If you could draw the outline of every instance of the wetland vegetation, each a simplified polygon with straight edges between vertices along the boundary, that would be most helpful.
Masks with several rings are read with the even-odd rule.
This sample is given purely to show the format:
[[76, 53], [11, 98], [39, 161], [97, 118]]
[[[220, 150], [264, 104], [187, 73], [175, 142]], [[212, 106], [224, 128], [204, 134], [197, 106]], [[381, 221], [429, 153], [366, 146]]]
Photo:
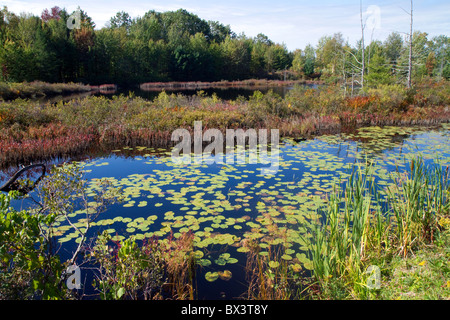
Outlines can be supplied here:
[[[30, 244], [33, 238], [23, 231], [34, 225], [29, 219], [40, 219], [32, 229], [42, 242], [34, 264], [20, 264], [21, 252], [10, 248], [4, 254], [18, 262], [9, 272], [23, 272], [32, 280], [52, 260], [38, 257], [55, 250], [62, 261], [72, 261], [74, 252], [80, 252], [75, 259], [85, 274], [95, 266], [93, 287], [85, 286], [78, 297], [123, 298], [231, 298], [267, 299], [332, 298], [338, 299], [415, 298], [445, 299], [448, 295], [448, 236], [449, 230], [448, 125], [440, 127], [365, 127], [354, 133], [330, 134], [299, 142], [287, 138], [282, 141], [280, 171], [272, 176], [261, 175], [256, 164], [214, 165], [178, 165], [172, 162], [168, 149], [140, 146], [117, 149], [111, 154], [55, 168], [28, 198], [15, 201], [14, 209], [8, 209], [8, 201], [2, 201], [6, 219], [16, 222], [3, 224], [2, 244]], [[370, 264], [381, 267], [381, 289], [371, 290], [365, 285], [368, 277], [365, 271]], [[74, 291], [64, 289], [55, 297], [75, 298]], [[44, 288], [24, 286], [34, 294]], [[60, 284], [59, 273], [52, 285]], [[433, 285], [434, 291], [425, 290], [426, 285]], [[15, 211], [21, 208], [35, 208], [28, 211]]]
[[[82, 29], [67, 31], [64, 25], [67, 12], [56, 7], [39, 17], [14, 15], [5, 8], [1, 11], [0, 62], [2, 77], [0, 111], [0, 181], [4, 181], [21, 166], [39, 162], [47, 163], [49, 170], [34, 190], [27, 194], [12, 192], [0, 195], [0, 299], [191, 299], [252, 299], [285, 300], [308, 299], [450, 299], [450, 173], [448, 53], [445, 36], [427, 40], [426, 33], [414, 33], [414, 51], [419, 51], [413, 71], [413, 88], [408, 88], [401, 68], [385, 68], [386, 64], [404, 65], [407, 46], [395, 33], [384, 43], [370, 43], [365, 87], [358, 91], [347, 81], [354, 73], [347, 57], [361, 54], [361, 48], [346, 45], [339, 34], [321, 39], [316, 49], [310, 47], [291, 53], [262, 35], [253, 39], [236, 35], [219, 23], [207, 22], [183, 10], [167, 13], [148, 12], [144, 17], [132, 20], [123, 12], [111, 19], [111, 26], [94, 31], [93, 23], [84, 11]], [[194, 121], [202, 121], [204, 129], [279, 129], [280, 136], [278, 173], [263, 176], [259, 169], [269, 163], [177, 163], [171, 160], [172, 132], [183, 127], [193, 134]], [[196, 86], [202, 81], [228, 86], [231, 81], [254, 76], [305, 81], [318, 78], [326, 85], [313, 88], [297, 84], [282, 97], [271, 90], [233, 99], [223, 99], [201, 90], [190, 96], [162, 90], [151, 100], [130, 93], [110, 96], [96, 95], [49, 102], [30, 99], [38, 96], [92, 90], [86, 83], [151, 82], [150, 87], [166, 86]], [[44, 64], [44, 51], [57, 57], [55, 65]], [[182, 22], [189, 27], [182, 35], [176, 27]], [[21, 183], [28, 184], [34, 177], [32, 170]], [[332, 51], [350, 54], [340, 61]], [[146, 59], [134, 60], [137, 47]], [[268, 81], [259, 79], [240, 81], [255, 84]], [[37, 81], [72, 81], [81, 83], [50, 83]], [[115, 50], [102, 51], [106, 44]], [[205, 160], [214, 155], [204, 152]], [[288, 83], [277, 79], [277, 85]], [[212, 64], [205, 69], [205, 60]]]
[[270, 92], [263, 94], [257, 91], [247, 99], [223, 100], [214, 95], [205, 97], [201, 91], [193, 96], [161, 93], [152, 101], [132, 96], [115, 96], [111, 99], [100, 96], [93, 96], [50, 104], [19, 99], [0, 103], [0, 128], [1, 166], [24, 164], [33, 160], [89, 153], [90, 150], [113, 150], [117, 147], [125, 146], [172, 147], [171, 133], [180, 127], [192, 130], [194, 121], [203, 121], [204, 127], [220, 129], [278, 128], [283, 137], [306, 138], [325, 133], [337, 133], [359, 127], [375, 125], [436, 125], [449, 120], [448, 104], [450, 87], [447, 81], [428, 81], [411, 90], [398, 86], [382, 86], [369, 90], [365, 96], [346, 97], [338, 86], [327, 86], [314, 89], [298, 86], [288, 92], [284, 98]]

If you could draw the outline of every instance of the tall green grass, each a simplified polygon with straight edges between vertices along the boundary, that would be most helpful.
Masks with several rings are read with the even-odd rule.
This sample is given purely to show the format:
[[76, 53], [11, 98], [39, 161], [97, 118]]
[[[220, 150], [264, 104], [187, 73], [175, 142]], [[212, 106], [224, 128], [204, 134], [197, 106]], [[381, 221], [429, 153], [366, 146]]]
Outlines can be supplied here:
[[310, 250], [313, 266], [313, 274], [320, 283], [324, 284], [330, 280], [342, 277], [352, 279], [357, 282], [362, 276], [364, 272], [362, 268], [366, 255], [367, 249], [376, 238], [379, 243], [384, 235], [386, 220], [383, 216], [380, 207], [373, 196], [375, 192], [375, 185], [371, 166], [364, 169], [357, 168], [353, 170], [349, 180], [344, 183], [345, 188], [336, 188], [330, 195], [327, 206], [321, 214], [321, 221], [316, 226], [313, 232], [315, 241], [311, 243]]
[[395, 182], [394, 187], [387, 190], [389, 201], [396, 223], [394, 227], [401, 253], [405, 256], [417, 242], [432, 241], [434, 236], [435, 227], [437, 223], [437, 217], [448, 214], [450, 206], [448, 199], [449, 193], [449, 172], [448, 167], [444, 170], [441, 165], [426, 166], [422, 158], [419, 157], [410, 161], [410, 173], [405, 176], [398, 174], [394, 179]]
[[325, 294], [330, 287], [330, 283], [341, 282], [346, 289], [347, 294], [361, 298], [368, 298], [370, 291], [366, 283], [369, 276], [366, 271], [371, 262], [389, 254], [405, 257], [417, 246], [433, 242], [433, 234], [439, 230], [438, 220], [442, 217], [448, 216], [450, 209], [449, 197], [450, 193], [449, 172], [448, 168], [444, 170], [439, 163], [427, 166], [423, 160], [419, 157], [410, 161], [409, 172], [395, 172], [392, 177], [393, 184], [387, 188], [380, 188], [372, 174], [374, 168], [370, 166], [365, 168], [355, 167], [347, 182], [339, 184], [329, 196], [328, 204], [319, 215], [320, 219], [312, 231], [313, 235], [309, 250], [313, 266], [313, 276]]

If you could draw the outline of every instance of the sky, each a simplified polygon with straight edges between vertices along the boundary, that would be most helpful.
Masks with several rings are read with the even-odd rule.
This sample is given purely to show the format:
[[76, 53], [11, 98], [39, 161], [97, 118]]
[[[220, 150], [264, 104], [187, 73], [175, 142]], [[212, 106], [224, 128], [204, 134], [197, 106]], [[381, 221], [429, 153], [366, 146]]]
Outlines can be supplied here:
[[[58, 6], [72, 13], [78, 6], [92, 18], [98, 28], [104, 27], [107, 21], [119, 11], [128, 12], [132, 18], [142, 16], [151, 9], [160, 12], [177, 10], [181, 8], [197, 15], [204, 20], [218, 21], [225, 25], [229, 25], [236, 34], [244, 33], [246, 36], [253, 37], [260, 33], [267, 35], [274, 42], [286, 45], [289, 50], [302, 49], [309, 44], [315, 46], [321, 37], [341, 32], [350, 45], [354, 45], [361, 38], [360, 15], [360, 1], [354, 0], [327, 1], [283, 0], [274, 1], [256, 0], [225, 0], [221, 1], [205, 0], [149, 0], [145, 1], [129, 0], [125, 1], [113, 0], [80, 0], [76, 1], [58, 0], [0, 0], [0, 6], [6, 5], [9, 11], [19, 14], [23, 12], [40, 15], [44, 9]], [[410, 0], [362, 0], [363, 15], [366, 26], [365, 33], [366, 41], [375, 40], [384, 40], [393, 31], [405, 34], [409, 31], [410, 19]], [[430, 38], [442, 34], [450, 36], [450, 0], [415, 0], [414, 5], [414, 30], [428, 33]]]

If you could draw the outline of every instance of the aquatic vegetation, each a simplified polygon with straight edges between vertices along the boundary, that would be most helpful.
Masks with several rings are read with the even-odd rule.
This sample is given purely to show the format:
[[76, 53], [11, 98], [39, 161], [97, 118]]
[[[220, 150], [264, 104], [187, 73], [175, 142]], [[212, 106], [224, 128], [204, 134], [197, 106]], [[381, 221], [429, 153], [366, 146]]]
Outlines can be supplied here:
[[[374, 203], [373, 192], [375, 187], [373, 178], [369, 168], [363, 171], [357, 168], [345, 183], [345, 189], [334, 190], [330, 195], [327, 206], [323, 210], [323, 216], [319, 216], [320, 220], [314, 226], [312, 230], [313, 235], [309, 250], [312, 260], [314, 277], [323, 283], [332, 278], [347, 277], [353, 279], [361, 279], [363, 274], [362, 263], [365, 259], [368, 249], [374, 245], [381, 245], [381, 242], [386, 241], [386, 219], [377, 203]], [[374, 244], [369, 241], [377, 238], [378, 243]]]
[[387, 254], [396, 255], [406, 258], [423, 244], [428, 245], [434, 242], [433, 238], [435, 233], [439, 233], [438, 219], [448, 214], [450, 206], [448, 196], [450, 189], [448, 170], [444, 171], [441, 164], [437, 163], [428, 168], [420, 157], [410, 161], [410, 171], [394, 173], [394, 182], [385, 188], [378, 186], [369, 167], [364, 171], [355, 171], [345, 183], [331, 194], [321, 220], [312, 230], [313, 235], [309, 250], [313, 264], [313, 275], [319, 282], [322, 289], [327, 292], [330, 279], [339, 279], [346, 283], [345, 287], [350, 287], [351, 292], [347, 293], [360, 298], [370, 297], [370, 288], [366, 285], [368, 277], [365, 271], [372, 261]]
[[273, 233], [269, 233], [269, 239], [263, 239], [264, 242], [258, 243], [257, 239], [245, 240], [243, 246], [247, 255], [246, 268], [246, 272], [248, 284], [247, 299], [266, 300], [287, 300], [292, 298], [292, 274], [295, 270], [297, 274], [301, 270], [301, 266], [297, 264], [291, 264], [292, 257], [289, 254], [296, 252], [291, 249], [286, 236], [286, 230], [280, 230], [275, 224], [272, 228]]
[[[94, 242], [97, 233], [106, 232], [112, 241], [119, 243], [133, 238], [139, 248], [151, 239], [158, 238], [163, 252], [173, 252], [168, 256], [173, 263], [173, 273], [181, 278], [166, 278], [160, 289], [172, 296], [181, 299], [201, 297], [205, 286], [227, 281], [232, 289], [247, 273], [248, 289], [232, 296], [286, 299], [297, 298], [305, 288], [305, 276], [323, 273], [333, 276], [336, 281], [365, 283], [365, 264], [383, 253], [397, 254], [402, 251], [397, 238], [395, 215], [390, 211], [390, 229], [384, 227], [388, 224], [383, 207], [387, 202], [368, 201], [367, 196], [374, 196], [360, 184], [362, 176], [354, 175], [369, 169], [371, 180], [367, 180], [367, 185], [391, 192], [393, 201], [390, 205], [398, 205], [399, 218], [403, 216], [401, 204], [407, 202], [401, 194], [405, 173], [411, 169], [410, 161], [420, 154], [427, 167], [439, 157], [442, 168], [449, 165], [450, 146], [447, 133], [448, 125], [439, 130], [405, 127], [369, 127], [338, 135], [323, 135], [315, 139], [298, 142], [288, 138], [281, 140], [280, 169], [276, 175], [266, 176], [259, 174], [259, 166], [247, 163], [221, 164], [192, 163], [187, 165], [173, 163], [164, 148], [140, 146], [118, 148], [109, 156], [79, 162], [88, 180], [84, 191], [88, 205], [101, 189], [102, 181], [115, 188], [121, 188], [122, 202], [112, 206], [91, 224], [86, 238]], [[75, 250], [82, 241], [82, 236], [75, 228], [84, 232], [86, 214], [95, 208], [92, 203], [87, 211], [83, 208], [73, 210], [68, 216], [75, 227], [61, 221], [53, 226], [54, 238], [68, 250]], [[344, 230], [348, 227], [348, 232], [336, 232], [332, 238], [320, 228], [320, 222], [332, 223], [334, 230]], [[316, 246], [316, 258], [309, 253], [320, 232], [323, 232], [323, 247]], [[426, 222], [446, 224], [445, 204], [440, 210], [439, 218]], [[335, 187], [349, 179], [353, 182], [338, 194]], [[353, 288], [362, 298], [368, 291], [362, 284]], [[330, 279], [318, 276], [322, 294]], [[354, 246], [353, 258], [349, 261], [344, 252]], [[430, 201], [429, 206], [437, 209], [439, 203]], [[339, 218], [342, 213], [347, 220], [347, 225]], [[203, 286], [198, 291], [194, 284], [198, 282]], [[326, 245], [332, 243], [329, 251], [323, 251]], [[316, 284], [309, 288], [320, 292]], [[131, 297], [127, 292], [124, 288], [123, 297]], [[323, 218], [329, 215], [336, 218], [329, 220]], [[329, 253], [339, 249], [340, 255]], [[423, 184], [426, 180], [418, 180], [417, 185]], [[383, 201], [390, 199], [385, 192]], [[402, 174], [394, 180], [397, 171]], [[418, 232], [420, 236], [431, 233]], [[436, 184], [429, 178], [427, 183]]]
[[168, 275], [168, 279], [167, 283], [170, 288], [172, 297], [176, 299], [183, 300], [187, 299], [194, 300], [194, 282], [196, 266], [196, 256], [194, 252], [193, 232], [186, 232], [177, 238], [169, 237], [159, 243], [158, 250], [161, 250], [164, 263]]
[[[147, 197], [148, 206], [152, 206], [157, 210], [162, 208], [155, 221], [160, 221], [162, 229], [151, 232], [147, 231], [148, 235], [166, 236], [172, 232], [174, 236], [178, 236], [183, 232], [190, 230], [194, 233], [194, 246], [200, 249], [208, 249], [215, 246], [236, 246], [239, 253], [250, 254], [249, 246], [242, 245], [248, 241], [258, 241], [261, 253], [258, 258], [267, 259], [269, 250], [286, 242], [286, 249], [283, 253], [264, 262], [261, 266], [276, 268], [284, 263], [288, 265], [289, 272], [302, 270], [307, 272], [314, 269], [313, 260], [309, 258], [308, 252], [312, 234], [308, 229], [313, 227], [318, 217], [315, 211], [324, 209], [330, 201], [327, 196], [339, 180], [351, 177], [350, 163], [342, 161], [338, 156], [323, 153], [331, 145], [341, 148], [345, 145], [347, 155], [355, 157], [362, 167], [370, 163], [366, 157], [375, 157], [384, 150], [399, 147], [399, 142], [394, 138], [401, 134], [416, 134], [419, 138], [422, 132], [415, 129], [387, 127], [383, 128], [362, 128], [357, 135], [323, 136], [314, 141], [306, 141], [298, 145], [288, 140], [284, 143], [293, 144], [284, 150], [281, 176], [268, 179], [258, 175], [256, 170], [249, 170], [248, 166], [224, 166], [213, 174], [204, 165], [178, 166], [171, 163], [169, 159], [159, 158], [148, 160], [146, 164], [167, 166], [170, 171], [157, 169], [147, 175], [133, 174], [120, 182], [136, 186], [140, 191], [128, 189], [140, 197]], [[431, 135], [425, 139], [416, 138], [413, 145], [403, 144], [402, 149], [411, 153], [404, 156], [413, 156], [416, 151], [415, 145], [420, 145], [431, 151], [423, 154], [429, 159], [436, 157], [434, 145], [447, 155], [444, 142], [438, 138], [435, 142]], [[199, 260], [199, 264], [206, 269], [205, 277], [207, 281], [218, 281], [220, 270], [211, 270], [214, 266], [223, 267], [228, 255], [219, 255], [211, 258], [203, 257]], [[361, 232], [371, 239], [378, 239], [376, 243], [362, 241], [366, 246], [375, 247], [387, 239], [380, 221], [375, 219], [372, 223], [379, 227]], [[393, 186], [391, 176], [384, 165], [372, 166], [373, 174], [380, 186]], [[407, 170], [408, 166], [403, 159], [394, 152], [384, 153], [383, 160], [386, 166]], [[291, 182], [281, 179], [288, 172], [294, 174], [300, 168], [299, 177]], [[273, 236], [275, 231], [272, 225], [285, 232], [285, 240]], [[363, 206], [365, 201], [358, 201], [362, 213], [366, 212]], [[147, 192], [157, 197], [154, 201], [147, 196]], [[348, 207], [348, 213], [352, 211], [354, 207]], [[369, 232], [378, 232], [375, 237]], [[299, 234], [295, 228], [301, 226]], [[365, 225], [364, 218], [359, 225]], [[128, 201], [134, 201], [132, 195]], [[343, 139], [348, 139], [348, 146]], [[230, 182], [234, 187], [229, 189]], [[130, 230], [139, 233], [137, 229]]]
[[157, 242], [153, 241], [146, 242], [144, 246], [139, 247], [133, 238], [128, 239], [115, 243], [111, 243], [111, 236], [106, 231], [97, 238], [93, 248], [89, 250], [91, 258], [98, 266], [96, 269], [95, 279], [93, 285], [99, 293], [100, 298], [104, 300], [135, 299], [144, 299], [146, 300], [158, 298], [163, 284], [163, 280], [164, 272], [162, 264], [162, 258], [159, 251]]
[[398, 174], [394, 187], [388, 189], [390, 201], [396, 220], [396, 226], [402, 253], [405, 257], [416, 242], [429, 242], [433, 240], [438, 218], [448, 213], [450, 209], [449, 194], [450, 186], [448, 166], [445, 170], [438, 164], [430, 168], [426, 166], [421, 158], [411, 160], [409, 173], [402, 175]]
[[[170, 237], [162, 240], [155, 237], [149, 237], [139, 245], [135, 236], [121, 240], [116, 240], [106, 231], [96, 239], [95, 245], [89, 251], [94, 263], [98, 265], [94, 287], [98, 290], [101, 299], [115, 300], [120, 299], [175, 299], [179, 300], [194, 299], [194, 282], [197, 257], [193, 251], [192, 233], [185, 233], [177, 239]], [[231, 276], [227, 273], [220, 276], [225, 277]]]
[[197, 89], [216, 88], [225, 88], [229, 87], [250, 88], [261, 87], [282, 86], [299, 84], [308, 83], [314, 83], [313, 81], [301, 80], [294, 80], [284, 81], [278, 80], [256, 79], [246, 79], [248, 80], [234, 81], [229, 81], [225, 80], [212, 82], [192, 81], [176, 82], [154, 82], [142, 83], [140, 86], [141, 89], [146, 90], [160, 90], [161, 88], [168, 89], [193, 88]]

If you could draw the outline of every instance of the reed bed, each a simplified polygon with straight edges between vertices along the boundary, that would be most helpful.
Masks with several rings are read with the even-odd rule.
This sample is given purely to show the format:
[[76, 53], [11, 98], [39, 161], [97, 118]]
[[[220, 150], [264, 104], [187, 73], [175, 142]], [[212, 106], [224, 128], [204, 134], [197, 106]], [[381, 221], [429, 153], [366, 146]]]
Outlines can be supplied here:
[[450, 185], [448, 168], [444, 169], [438, 164], [426, 165], [420, 157], [410, 161], [410, 172], [396, 172], [392, 177], [394, 184], [387, 188], [379, 188], [372, 176], [370, 166], [364, 169], [356, 168], [349, 179], [336, 188], [330, 195], [327, 206], [320, 215], [321, 219], [312, 232], [314, 236], [309, 251], [313, 265], [313, 277], [319, 286], [322, 294], [326, 296], [332, 295], [332, 286], [339, 282], [349, 295], [355, 298], [369, 298], [372, 291], [368, 289], [367, 281], [369, 276], [366, 271], [372, 262], [391, 256], [406, 257], [412, 254], [419, 248], [433, 243], [435, 234], [440, 230], [439, 222], [450, 214]]
[[[245, 240], [243, 245], [246, 250], [247, 259], [245, 268], [248, 287], [245, 298], [253, 300], [289, 300], [296, 294], [292, 291], [293, 283], [293, 276], [292, 267], [287, 259], [284, 258], [289, 249], [290, 245], [287, 239], [286, 228], [278, 228], [276, 224], [272, 222], [267, 225], [270, 230], [270, 236], [259, 240], [249, 239]], [[271, 221], [270, 215], [267, 215], [263, 218]]]

